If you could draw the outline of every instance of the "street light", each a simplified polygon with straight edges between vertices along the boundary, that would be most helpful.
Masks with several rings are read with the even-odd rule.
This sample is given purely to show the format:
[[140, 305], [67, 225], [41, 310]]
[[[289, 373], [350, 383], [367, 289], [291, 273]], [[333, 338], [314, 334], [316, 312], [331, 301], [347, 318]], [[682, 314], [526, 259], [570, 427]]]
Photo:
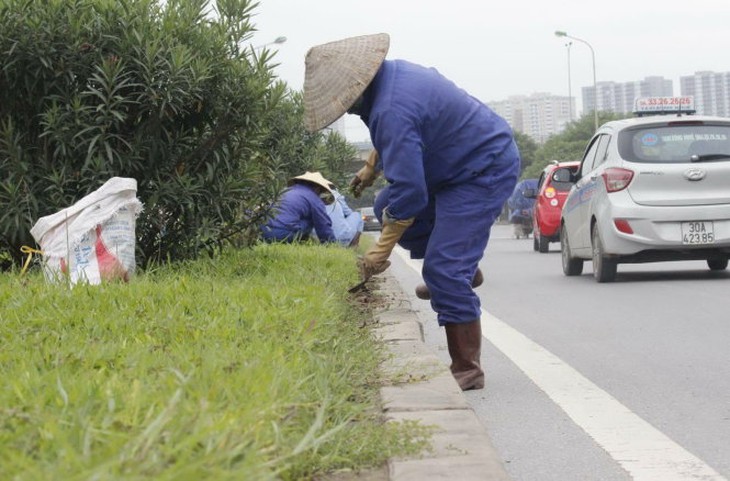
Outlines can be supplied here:
[[567, 54], [568, 81], [569, 105], [569, 121], [571, 122], [573, 121], [572, 98], [571, 72], [570, 57], [570, 49], [572, 45], [572, 42], [568, 42], [564, 45], [566, 46]]
[[592, 58], [593, 75], [594, 93], [594, 117], [595, 129], [598, 130], [598, 107], [597, 102], [598, 98], [596, 76], [595, 59], [595, 55], [593, 47], [586, 41], [582, 39], [568, 35], [565, 31], [555, 31], [555, 35], [558, 37], [563, 37], [571, 39], [582, 43], [588, 46], [590, 50]]
[[288, 39], [284, 36], [279, 36], [271, 42], [270, 42], [254, 47], [254, 50], [258, 50], [271, 45], [278, 44], [283, 44]]

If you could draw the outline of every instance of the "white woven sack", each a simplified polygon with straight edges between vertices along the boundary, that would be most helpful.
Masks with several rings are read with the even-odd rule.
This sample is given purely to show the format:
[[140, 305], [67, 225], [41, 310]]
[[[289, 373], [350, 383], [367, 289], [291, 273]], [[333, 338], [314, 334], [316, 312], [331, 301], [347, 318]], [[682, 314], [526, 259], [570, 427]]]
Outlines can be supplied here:
[[137, 180], [129, 178], [115, 177], [110, 179], [102, 186], [73, 205], [54, 214], [40, 218], [33, 227], [31, 233], [43, 252], [45, 278], [53, 283], [67, 279], [73, 284], [83, 282], [94, 284], [117, 279], [128, 281], [135, 269], [135, 230], [136, 218], [142, 210], [142, 203], [136, 198]]

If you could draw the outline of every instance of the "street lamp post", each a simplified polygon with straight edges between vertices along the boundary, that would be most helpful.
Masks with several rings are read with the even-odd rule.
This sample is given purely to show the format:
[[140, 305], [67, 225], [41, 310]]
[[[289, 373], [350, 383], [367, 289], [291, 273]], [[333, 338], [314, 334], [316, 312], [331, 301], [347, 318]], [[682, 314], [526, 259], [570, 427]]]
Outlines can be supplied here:
[[586, 45], [590, 50], [592, 58], [593, 81], [594, 87], [594, 117], [595, 129], [598, 130], [598, 107], [597, 103], [598, 97], [596, 77], [595, 59], [595, 55], [593, 47], [586, 41], [582, 39], [569, 35], [563, 31], [555, 31], [555, 35], [558, 37], [563, 37], [571, 39], [582, 43]]
[[567, 54], [568, 81], [569, 105], [569, 121], [572, 122], [573, 120], [572, 97], [571, 73], [570, 54], [570, 49], [572, 45], [572, 42], [568, 42], [564, 45], [566, 46]]

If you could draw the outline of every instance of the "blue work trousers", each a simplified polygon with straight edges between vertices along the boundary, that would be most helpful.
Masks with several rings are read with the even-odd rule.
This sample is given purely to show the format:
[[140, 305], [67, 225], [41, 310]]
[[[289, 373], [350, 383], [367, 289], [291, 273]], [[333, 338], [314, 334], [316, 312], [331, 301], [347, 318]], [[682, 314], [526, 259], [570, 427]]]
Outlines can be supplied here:
[[[417, 215], [412, 226], [408, 228], [399, 242], [404, 249], [410, 250], [411, 258], [423, 258], [422, 276], [431, 294], [431, 306], [436, 313], [439, 325], [450, 323], [465, 323], [480, 319], [481, 307], [479, 298], [470, 285], [488, 243], [491, 227], [501, 212], [506, 199], [511, 195], [516, 184], [520, 162], [511, 156], [503, 162], [503, 168], [476, 178], [472, 182], [444, 187], [431, 194], [428, 207]], [[378, 195], [374, 206], [376, 215], [382, 221], [382, 209], [387, 206], [388, 187]], [[501, 157], [512, 153], [513, 149], [508, 149]], [[513, 156], [518, 155], [515, 148]]]

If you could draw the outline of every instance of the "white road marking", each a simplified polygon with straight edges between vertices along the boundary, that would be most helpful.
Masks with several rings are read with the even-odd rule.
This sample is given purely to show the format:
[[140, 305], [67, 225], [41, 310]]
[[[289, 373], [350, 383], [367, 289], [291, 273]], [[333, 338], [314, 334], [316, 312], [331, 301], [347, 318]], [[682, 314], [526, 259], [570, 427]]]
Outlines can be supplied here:
[[[727, 479], [644, 420], [559, 358], [494, 316], [482, 310], [482, 327], [486, 339], [502, 352], [542, 390], [581, 428], [637, 481], [728, 481]], [[404, 260], [406, 264], [420, 274], [422, 265], [421, 260], [412, 260], [404, 249], [397, 247], [394, 251]]]

